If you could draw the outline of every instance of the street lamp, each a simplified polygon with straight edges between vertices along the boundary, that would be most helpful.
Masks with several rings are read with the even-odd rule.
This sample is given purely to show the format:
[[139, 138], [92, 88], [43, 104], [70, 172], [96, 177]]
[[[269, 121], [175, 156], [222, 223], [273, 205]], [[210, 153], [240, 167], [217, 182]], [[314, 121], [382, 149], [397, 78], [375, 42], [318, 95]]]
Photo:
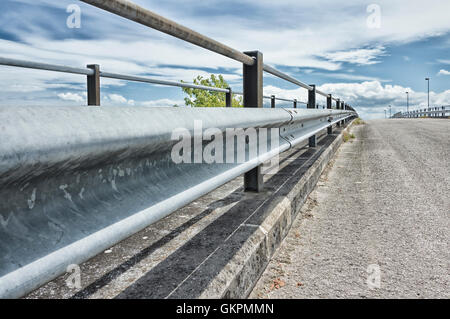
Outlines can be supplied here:
[[388, 118], [392, 118], [392, 107], [390, 104], [389, 107], [390, 117]]
[[406, 91], [407, 99], [407, 113], [409, 113], [409, 93], [410, 92]]
[[428, 109], [430, 106], [430, 101], [429, 97], [430, 91], [430, 78], [428, 77], [424, 79], [428, 82]]

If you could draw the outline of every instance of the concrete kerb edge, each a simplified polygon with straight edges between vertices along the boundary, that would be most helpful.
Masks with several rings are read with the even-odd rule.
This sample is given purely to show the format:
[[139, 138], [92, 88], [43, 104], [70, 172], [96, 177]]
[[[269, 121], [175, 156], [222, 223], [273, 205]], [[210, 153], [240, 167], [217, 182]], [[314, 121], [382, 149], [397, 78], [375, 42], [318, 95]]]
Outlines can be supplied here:
[[[261, 225], [253, 225], [253, 227], [258, 226], [258, 228], [245, 242], [238, 251], [228, 263], [210, 283], [198, 298], [247, 298], [253, 289], [269, 262], [274, 253], [288, 233], [292, 224], [309, 195], [316, 185], [322, 173], [343, 142], [342, 136], [345, 129], [349, 128], [352, 124], [354, 120], [348, 123], [336, 137], [332, 143], [328, 146], [314, 163], [303, 175], [296, 184], [294, 188], [285, 196], [279, 196], [274, 200], [274, 204], [269, 207], [270, 212]], [[244, 224], [239, 228], [252, 226]], [[232, 236], [238, 236], [237, 232]], [[233, 237], [228, 240], [232, 241]]]

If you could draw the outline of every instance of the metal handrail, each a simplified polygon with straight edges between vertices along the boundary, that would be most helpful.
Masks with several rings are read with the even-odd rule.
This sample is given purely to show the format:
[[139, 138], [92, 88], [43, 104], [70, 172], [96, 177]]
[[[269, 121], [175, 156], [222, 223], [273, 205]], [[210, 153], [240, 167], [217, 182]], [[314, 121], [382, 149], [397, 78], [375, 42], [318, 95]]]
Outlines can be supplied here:
[[[169, 19], [163, 17], [149, 10], [139, 6], [129, 1], [121, 0], [81, 0], [81, 1], [118, 15], [141, 24], [160, 31], [196, 45], [243, 63], [246, 65], [254, 65], [255, 61], [253, 58], [246, 54], [188, 28], [177, 23]], [[263, 64], [263, 70], [271, 74], [308, 90], [312, 91], [314, 88], [266, 64]], [[331, 95], [316, 89], [316, 93], [326, 97]]]
[[6, 58], [0, 57], [0, 65], [26, 68], [43, 70], [59, 72], [76, 74], [85, 75], [89, 76], [94, 75], [94, 70], [87, 68], [77, 68], [66, 66], [57, 65], [44, 63], [33, 62], [15, 59]]
[[107, 72], [100, 72], [101, 77], [131, 81], [149, 83], [162, 85], [182, 87], [189, 88], [200, 89], [204, 90], [220, 92], [224, 93], [228, 93], [232, 90], [220, 88], [194, 84], [182, 82], [178, 82], [165, 80], [159, 80], [151, 78], [125, 75]]
[[[183, 82], [179, 82], [167, 80], [162, 80], [146, 77], [136, 76], [100, 71], [99, 77], [138, 82], [186, 88], [190, 88], [225, 93], [231, 93], [235, 95], [243, 95], [243, 92], [227, 89], [195, 84]], [[0, 57], [0, 65], [26, 68], [67, 73], [77, 74], [91, 76], [95, 74], [94, 70], [87, 68], [78, 68], [60, 65], [51, 64], [36, 62]], [[307, 102], [300, 101], [298, 100], [275, 97], [276, 100], [288, 102], [295, 102], [307, 105]], [[271, 99], [271, 96], [265, 96], [262, 97], [266, 99]], [[318, 94], [319, 91], [315, 90]]]
[[248, 65], [252, 65], [256, 62], [252, 58], [245, 54], [208, 37], [179, 24], [169, 19], [163, 17], [149, 10], [139, 6], [129, 1], [121, 0], [81, 0], [81, 1], [92, 5], [115, 14], [157, 30], [206, 49], [212, 51]]
[[264, 64], [264, 71], [265, 71], [273, 75], [292, 83], [311, 91], [313, 90], [313, 87], [306, 84], [272, 67], [268, 65]]
[[[27, 61], [0, 57], [0, 65], [28, 68], [42, 70], [59, 72], [77, 74], [91, 76], [95, 74], [94, 70], [87, 68], [77, 68], [59, 65]], [[120, 74], [100, 71], [100, 77], [108, 78], [131, 81], [171, 86], [191, 88], [226, 93], [228, 93], [232, 90], [220, 88], [194, 84], [182, 82], [178, 82], [166, 80], [160, 80], [152, 78]]]
[[[248, 65], [254, 65], [254, 59], [246, 54], [236, 50], [168, 19], [162, 17], [151, 11], [141, 7], [129, 1], [119, 0], [80, 0], [82, 1], [160, 31], [230, 58]], [[154, 79], [152, 78], [112, 73], [100, 71], [98, 76], [101, 77], [171, 86], [199, 89], [230, 94], [237, 94], [244, 95], [240, 92], [234, 92], [230, 89], [226, 89], [188, 83]], [[68, 73], [95, 76], [96, 74], [95, 70], [90, 68], [79, 68], [13, 59], [0, 57], [0, 65], [12, 66]], [[263, 64], [263, 70], [273, 75], [310, 91], [315, 90], [316, 93], [336, 101], [340, 101], [330, 95], [300, 81], [266, 64]], [[297, 102], [294, 100], [290, 100], [279, 98], [275, 99], [290, 102]]]

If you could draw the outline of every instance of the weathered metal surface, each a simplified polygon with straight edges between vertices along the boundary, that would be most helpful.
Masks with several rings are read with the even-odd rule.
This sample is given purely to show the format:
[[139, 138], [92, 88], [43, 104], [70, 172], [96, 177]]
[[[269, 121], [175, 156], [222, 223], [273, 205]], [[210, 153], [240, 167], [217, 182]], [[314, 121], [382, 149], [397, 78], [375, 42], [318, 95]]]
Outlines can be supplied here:
[[[2, 135], [0, 146], [0, 297], [19, 297], [64, 272], [68, 265], [80, 263], [232, 179], [248, 171], [320, 130], [355, 113], [331, 110], [217, 108], [154, 108], [120, 107], [103, 108], [93, 107], [2, 107], [0, 111], [0, 128]], [[216, 128], [222, 131], [228, 128], [280, 128], [280, 136], [276, 136], [277, 143], [270, 142], [268, 149], [258, 157], [251, 157], [246, 149], [247, 157], [244, 162], [224, 164], [175, 164], [171, 158], [171, 150], [176, 141], [170, 139], [175, 128], [185, 128], [191, 133], [193, 142], [200, 136], [194, 130], [194, 121], [202, 121], [203, 129]]]

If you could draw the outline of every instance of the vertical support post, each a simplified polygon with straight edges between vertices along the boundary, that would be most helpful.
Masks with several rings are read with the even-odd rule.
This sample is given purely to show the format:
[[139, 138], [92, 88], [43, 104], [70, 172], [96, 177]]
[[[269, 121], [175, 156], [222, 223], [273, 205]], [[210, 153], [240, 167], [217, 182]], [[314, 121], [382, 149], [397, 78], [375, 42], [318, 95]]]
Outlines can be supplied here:
[[[331, 109], [332, 107], [332, 96], [330, 93], [327, 97], [327, 109]], [[332, 125], [330, 125], [327, 129], [327, 134], [332, 134]]]
[[93, 105], [100, 106], [100, 70], [99, 65], [95, 64], [90, 64], [86, 67], [95, 71], [93, 75], [88, 75], [87, 78], [87, 99], [88, 105]]
[[271, 108], [275, 108], [275, 95], [271, 95]]
[[[336, 104], [336, 109], [339, 110], [340, 108], [340, 99], [337, 99]], [[340, 127], [341, 125], [339, 120], [336, 124], [337, 127]]]
[[[308, 92], [308, 103], [307, 108], [314, 109], [316, 108], [316, 86], [314, 85], [310, 85], [313, 89], [309, 91]], [[309, 147], [315, 147], [317, 146], [317, 142], [316, 135], [312, 135], [314, 136], [309, 137]]]
[[224, 94], [226, 94], [226, 107], [232, 107], [232, 89], [229, 87], [227, 88], [228, 92]]
[[296, 108], [297, 108], [297, 99], [294, 99], [293, 103], [293, 107]]
[[[250, 52], [243, 52], [247, 55], [254, 58], [255, 62], [252, 66], [243, 65], [243, 103], [244, 107], [250, 107], [263, 108], [263, 54], [258, 51], [252, 51]], [[244, 190], [247, 191], [260, 192], [263, 188], [263, 176], [261, 172], [262, 165], [257, 167], [244, 174]]]
[[307, 108], [311, 108], [312, 109], [316, 108], [316, 89], [315, 85], [310, 85], [313, 89], [309, 91], [308, 92], [308, 103]]

